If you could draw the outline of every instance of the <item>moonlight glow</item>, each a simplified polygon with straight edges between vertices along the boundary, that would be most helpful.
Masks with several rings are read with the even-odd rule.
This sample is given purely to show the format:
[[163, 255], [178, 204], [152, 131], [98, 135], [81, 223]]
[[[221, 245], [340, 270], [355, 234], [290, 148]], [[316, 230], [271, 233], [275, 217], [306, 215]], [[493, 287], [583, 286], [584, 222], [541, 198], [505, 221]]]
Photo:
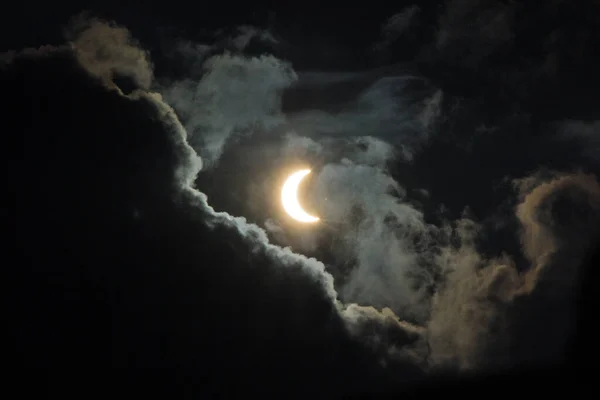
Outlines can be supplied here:
[[286, 212], [294, 219], [300, 222], [307, 223], [313, 223], [319, 221], [319, 218], [311, 215], [304, 211], [299, 202], [297, 196], [298, 187], [302, 180], [311, 172], [309, 169], [304, 169], [296, 172], [290, 175], [285, 182], [282, 188], [281, 195], [281, 201]]

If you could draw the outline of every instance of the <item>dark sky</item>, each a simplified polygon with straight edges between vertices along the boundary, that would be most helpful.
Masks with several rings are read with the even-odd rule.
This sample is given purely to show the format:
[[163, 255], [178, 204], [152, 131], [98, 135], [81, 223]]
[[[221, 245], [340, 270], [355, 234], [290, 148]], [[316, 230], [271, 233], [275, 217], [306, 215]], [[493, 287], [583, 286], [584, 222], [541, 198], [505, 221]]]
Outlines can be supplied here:
[[[5, 364], [22, 388], [36, 390], [56, 375], [55, 388], [93, 393], [126, 382], [135, 393], [191, 394], [338, 398], [348, 394], [397, 392], [421, 397], [437, 390], [485, 394], [527, 384], [539, 391], [553, 391], [548, 380], [566, 385], [571, 375], [558, 367], [580, 368], [577, 358], [594, 351], [588, 322], [580, 322], [581, 304], [591, 304], [593, 259], [600, 223], [600, 135], [598, 53], [600, 11], [597, 3], [554, 1], [539, 10], [517, 2], [453, 1], [443, 7], [396, 2], [387, 8], [359, 7], [243, 10], [234, 5], [225, 13], [183, 2], [138, 8], [119, 2], [70, 6], [17, 4], [14, 12], [2, 14], [0, 82], [5, 100], [2, 121], [8, 245], [4, 269], [7, 288]], [[301, 202], [324, 221], [311, 227], [297, 223], [283, 213], [277, 197], [283, 178], [300, 165], [310, 165], [314, 172], [301, 189]], [[69, 19], [86, 9], [90, 13], [77, 24]]]

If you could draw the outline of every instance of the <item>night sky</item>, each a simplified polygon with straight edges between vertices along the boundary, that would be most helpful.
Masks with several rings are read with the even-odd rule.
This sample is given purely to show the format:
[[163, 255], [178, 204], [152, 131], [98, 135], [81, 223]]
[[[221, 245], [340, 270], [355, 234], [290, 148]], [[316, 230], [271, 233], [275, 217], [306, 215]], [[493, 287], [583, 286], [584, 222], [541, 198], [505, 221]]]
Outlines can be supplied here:
[[[178, 0], [143, 8], [123, 2], [91, 2], [74, 6], [15, 4], [15, 11], [2, 14], [0, 41], [0, 80], [4, 101], [2, 120], [7, 251], [3, 265], [6, 286], [4, 364], [20, 391], [74, 391], [85, 396], [104, 392], [160, 395], [320, 397], [392, 393], [403, 395], [516, 393], [523, 384], [540, 393], [563, 386], [577, 394], [571, 381], [597, 359], [593, 326], [600, 218], [600, 4], [595, 1], [549, 1], [540, 9], [528, 2], [456, 0], [425, 3], [393, 2], [387, 7], [238, 7], [232, 4], [216, 9]], [[287, 176], [301, 167], [313, 170], [299, 188], [299, 203], [322, 220], [312, 225], [294, 221], [284, 211], [278, 194]]]

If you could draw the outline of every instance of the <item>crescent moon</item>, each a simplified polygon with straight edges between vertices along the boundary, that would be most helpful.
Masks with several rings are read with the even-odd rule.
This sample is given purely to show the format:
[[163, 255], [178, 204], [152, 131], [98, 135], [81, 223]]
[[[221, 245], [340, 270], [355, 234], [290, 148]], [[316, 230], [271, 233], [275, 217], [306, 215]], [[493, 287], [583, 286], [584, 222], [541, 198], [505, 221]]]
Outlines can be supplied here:
[[304, 210], [299, 203], [297, 196], [298, 188], [301, 182], [311, 171], [310, 169], [306, 169], [295, 172], [288, 177], [283, 186], [281, 192], [281, 200], [285, 211], [294, 219], [300, 222], [307, 223], [313, 223], [319, 221], [319, 218], [311, 215], [304, 211]]

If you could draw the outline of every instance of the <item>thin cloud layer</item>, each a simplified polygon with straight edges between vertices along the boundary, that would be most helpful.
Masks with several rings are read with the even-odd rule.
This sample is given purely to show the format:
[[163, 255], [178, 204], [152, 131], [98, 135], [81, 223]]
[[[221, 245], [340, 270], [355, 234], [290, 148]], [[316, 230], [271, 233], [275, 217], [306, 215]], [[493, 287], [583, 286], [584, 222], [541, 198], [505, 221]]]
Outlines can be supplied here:
[[280, 113], [280, 93], [296, 79], [295, 74], [289, 66], [279, 60], [269, 56], [247, 60], [239, 56], [228, 54], [213, 56], [202, 65], [206, 72], [199, 81], [187, 80], [173, 84], [162, 91], [165, 99], [177, 109], [190, 135], [193, 144], [209, 165], [217, 162], [228, 140], [235, 140], [237, 136], [252, 134], [253, 130], [270, 129], [283, 122]]

